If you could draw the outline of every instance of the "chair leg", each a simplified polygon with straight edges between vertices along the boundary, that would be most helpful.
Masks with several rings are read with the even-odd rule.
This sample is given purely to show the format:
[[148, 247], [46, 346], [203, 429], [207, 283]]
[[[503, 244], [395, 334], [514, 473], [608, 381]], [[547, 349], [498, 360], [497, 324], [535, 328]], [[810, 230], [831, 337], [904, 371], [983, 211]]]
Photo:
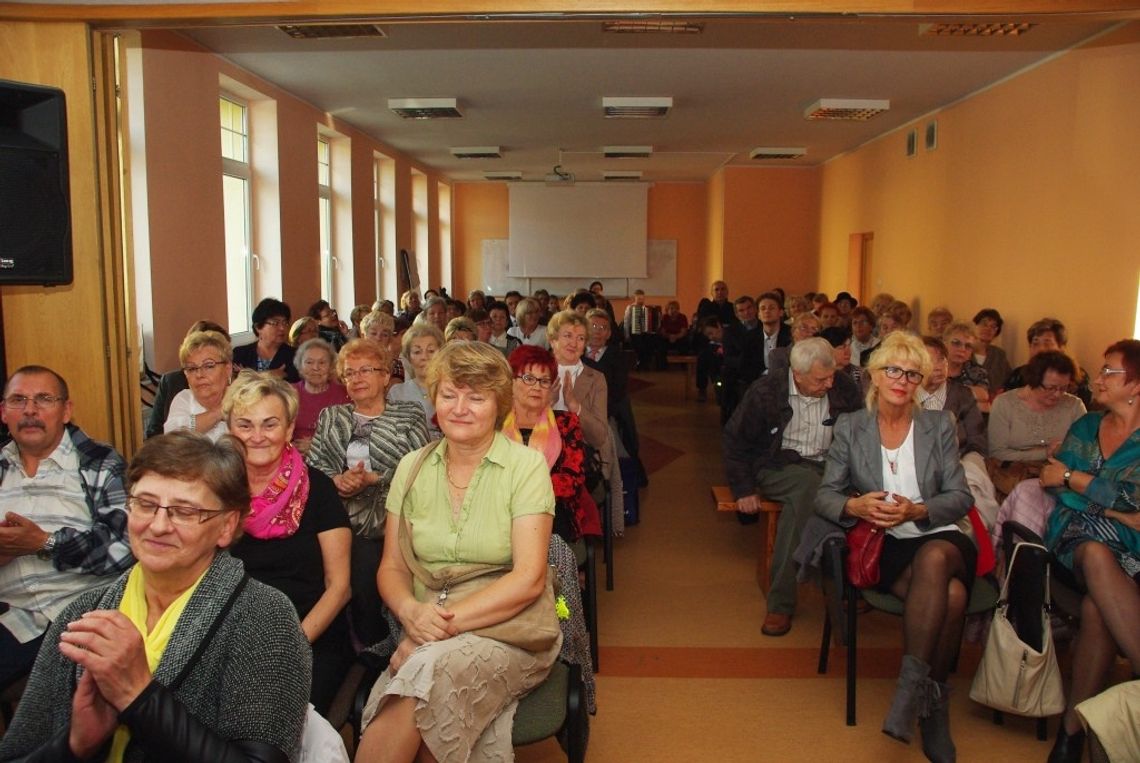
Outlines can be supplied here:
[[612, 518], [611, 514], [612, 508], [611, 492], [607, 489], [605, 505], [603, 516], [603, 555], [606, 566], [606, 590], [611, 592], [614, 588], [614, 569], [613, 546]]
[[1048, 737], [1048, 725], [1047, 718], [1043, 717], [1037, 719], [1036, 728], [1036, 738], [1040, 741], [1046, 741]]
[[583, 686], [580, 665], [570, 664], [565, 728], [566, 734], [566, 751], [568, 763], [584, 763], [587, 740], [587, 727], [588, 721], [584, 703]]
[[595, 672], [599, 672], [599, 649], [597, 599], [597, 584], [596, 553], [593, 541], [586, 540], [586, 558], [585, 569], [586, 589], [583, 603], [587, 630], [590, 640], [590, 648], [592, 665]]
[[856, 726], [856, 640], [856, 602], [857, 596], [855, 588], [845, 581], [843, 584], [847, 609], [847, 630], [846, 703], [846, 726]]
[[825, 615], [819, 653], [818, 662], [817, 673], [822, 674], [826, 674], [828, 666], [832, 624], [829, 610], [825, 609]]

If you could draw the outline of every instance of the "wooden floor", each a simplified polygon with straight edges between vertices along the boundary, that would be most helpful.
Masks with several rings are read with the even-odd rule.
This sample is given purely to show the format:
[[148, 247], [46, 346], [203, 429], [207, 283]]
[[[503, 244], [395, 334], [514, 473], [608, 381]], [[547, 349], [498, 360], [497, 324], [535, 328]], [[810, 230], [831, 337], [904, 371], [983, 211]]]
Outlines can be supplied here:
[[[684, 400], [681, 369], [641, 375], [634, 401], [651, 486], [641, 492], [641, 521], [616, 542], [615, 591], [600, 591], [600, 663], [596, 716], [592, 719], [587, 759], [593, 763], [721, 761], [924, 761], [918, 741], [908, 747], [880, 733], [901, 656], [899, 619], [879, 612], [861, 616], [857, 727], [844, 726], [843, 654], [834, 650], [828, 676], [815, 673], [824, 603], [816, 588], [801, 587], [799, 608], [790, 633], [780, 639], [760, 635], [764, 601], [755, 580], [755, 550], [760, 542], [756, 526], [742, 527], [733, 516], [714, 511], [709, 486], [724, 483], [716, 403]], [[966, 644], [953, 686], [952, 725], [960, 761], [1038, 761], [1046, 759], [1050, 745], [1035, 739], [1033, 721], [1011, 718], [1001, 728], [991, 724], [988, 713], [968, 700], [968, 688], [981, 648]], [[520, 763], [543, 763], [566, 760], [554, 740], [548, 741], [517, 750]]]

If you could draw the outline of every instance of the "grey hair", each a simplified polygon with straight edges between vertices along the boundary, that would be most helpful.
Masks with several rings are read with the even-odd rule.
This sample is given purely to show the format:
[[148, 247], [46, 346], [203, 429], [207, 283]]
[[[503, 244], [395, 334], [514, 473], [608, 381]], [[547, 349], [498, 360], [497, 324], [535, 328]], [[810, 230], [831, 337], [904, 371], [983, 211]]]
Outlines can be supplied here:
[[307, 340], [298, 347], [293, 359], [293, 364], [298, 371], [304, 370], [302, 367], [304, 358], [309, 350], [318, 349], [323, 350], [327, 353], [329, 360], [330, 368], [336, 363], [337, 353], [329, 342], [319, 337]]
[[833, 349], [828, 341], [817, 336], [794, 343], [790, 353], [790, 364], [793, 371], [803, 374], [808, 373], [815, 364], [819, 363], [824, 370], [832, 370], [835, 366], [835, 362]]

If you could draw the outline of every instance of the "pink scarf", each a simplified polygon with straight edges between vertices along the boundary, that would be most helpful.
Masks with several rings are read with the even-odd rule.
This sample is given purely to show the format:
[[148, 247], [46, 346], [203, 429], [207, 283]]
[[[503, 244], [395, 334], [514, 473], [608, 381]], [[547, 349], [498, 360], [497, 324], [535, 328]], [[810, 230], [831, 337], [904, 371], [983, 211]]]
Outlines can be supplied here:
[[[544, 454], [548, 467], [552, 469], [560, 454], [562, 447], [562, 439], [559, 433], [553, 410], [548, 406], [545, 411], [545, 416], [541, 416], [532, 430], [527, 446]], [[514, 410], [507, 415], [502, 427], [502, 434], [513, 441], [523, 443], [523, 437], [517, 425]]]
[[286, 444], [277, 473], [262, 493], [252, 498], [251, 511], [244, 523], [245, 531], [255, 538], [264, 539], [274, 539], [292, 536], [297, 530], [306, 505], [310, 486], [309, 475], [300, 452], [291, 444]]

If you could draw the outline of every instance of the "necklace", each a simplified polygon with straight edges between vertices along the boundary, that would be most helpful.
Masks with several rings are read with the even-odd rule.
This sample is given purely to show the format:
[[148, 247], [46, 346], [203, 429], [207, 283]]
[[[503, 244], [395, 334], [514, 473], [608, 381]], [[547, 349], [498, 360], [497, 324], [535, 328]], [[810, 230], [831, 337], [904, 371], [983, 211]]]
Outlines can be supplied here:
[[450, 471], [450, 464], [445, 464], [445, 475], [448, 482], [454, 489], [461, 491], [465, 490], [470, 486], [470, 481], [465, 485], [459, 485], [453, 480]]
[[892, 451], [890, 451], [884, 447], [883, 449], [884, 455], [888, 463], [889, 468], [892, 475], [898, 475], [898, 470], [899, 452], [901, 449], [901, 445], [893, 451], [894, 459], [891, 458]]

